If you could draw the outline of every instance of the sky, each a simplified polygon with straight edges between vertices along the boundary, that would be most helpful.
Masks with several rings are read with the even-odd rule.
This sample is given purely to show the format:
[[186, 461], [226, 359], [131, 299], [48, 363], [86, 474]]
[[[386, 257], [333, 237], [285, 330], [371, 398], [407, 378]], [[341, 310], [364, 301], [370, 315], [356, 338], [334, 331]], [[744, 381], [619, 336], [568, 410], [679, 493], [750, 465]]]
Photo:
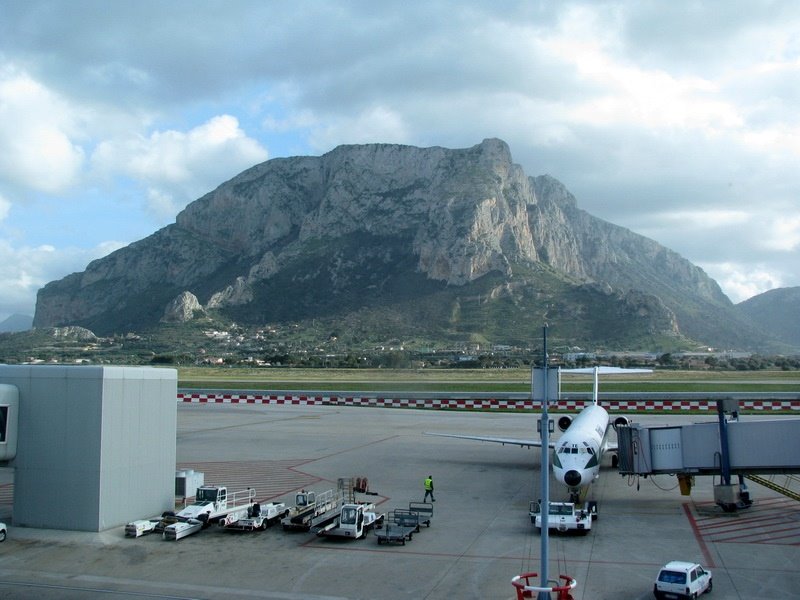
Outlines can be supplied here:
[[49, 282], [85, 269], [88, 263], [174, 222], [181, 208], [252, 165], [277, 157], [324, 154], [340, 144], [379, 142], [466, 149], [492, 136], [508, 142], [514, 160], [531, 176], [549, 174], [563, 183], [588, 213], [658, 241], [704, 269], [735, 303], [773, 288], [800, 286], [800, 3], [793, 0], [683, 0], [366, 1], [0, 0], [0, 321], [13, 313], [34, 315], [37, 290]]

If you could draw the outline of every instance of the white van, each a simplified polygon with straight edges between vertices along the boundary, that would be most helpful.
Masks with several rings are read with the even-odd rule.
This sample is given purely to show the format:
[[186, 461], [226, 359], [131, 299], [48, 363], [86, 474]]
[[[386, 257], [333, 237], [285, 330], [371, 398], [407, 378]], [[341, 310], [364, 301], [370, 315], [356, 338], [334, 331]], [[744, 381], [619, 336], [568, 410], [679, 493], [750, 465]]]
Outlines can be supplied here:
[[696, 599], [700, 594], [712, 591], [712, 573], [696, 563], [677, 561], [671, 561], [661, 568], [653, 588], [654, 595], [657, 600], [672, 599]]

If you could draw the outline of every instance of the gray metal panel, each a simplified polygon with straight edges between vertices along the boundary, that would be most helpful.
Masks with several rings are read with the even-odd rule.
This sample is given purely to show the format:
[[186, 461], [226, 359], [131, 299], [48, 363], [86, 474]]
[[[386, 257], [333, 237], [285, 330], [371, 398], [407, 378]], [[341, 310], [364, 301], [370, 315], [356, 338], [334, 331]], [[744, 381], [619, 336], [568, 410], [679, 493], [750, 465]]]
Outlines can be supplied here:
[[158, 514], [174, 504], [174, 477], [176, 460], [177, 386], [175, 371], [164, 369], [143, 369], [125, 368], [108, 372], [104, 380], [102, 467], [100, 529], [106, 529], [137, 518]]
[[665, 428], [652, 429], [650, 437], [650, 449], [652, 457], [651, 465], [654, 472], [673, 472], [681, 470], [683, 466], [681, 435], [681, 427], [669, 427]]
[[710, 422], [683, 426], [682, 431], [684, 454], [684, 468], [688, 470], [705, 469], [714, 469], [719, 470], [721, 466], [719, 431], [719, 422]]
[[97, 531], [120, 525], [134, 519], [154, 515], [172, 506], [175, 464], [177, 374], [175, 370], [127, 367], [0, 366], [0, 382], [16, 385], [20, 392], [20, 411], [17, 456], [10, 464], [15, 468], [14, 525], [35, 527]]
[[[719, 474], [722, 470], [722, 462], [719, 421], [669, 428], [637, 426], [635, 434], [639, 436], [642, 456], [646, 456], [647, 447], [652, 452], [652, 460], [648, 462], [634, 458], [632, 473], [694, 473]], [[730, 470], [731, 474], [800, 473], [800, 419], [776, 419], [778, 420], [732, 421], [726, 423], [728, 439]], [[681, 435], [678, 444], [680, 455], [676, 454], [675, 431]], [[649, 445], [644, 434], [649, 431]], [[621, 448], [622, 456], [629, 449]]]
[[773, 468], [783, 468], [789, 470], [800, 470], [800, 419], [779, 419], [781, 420], [741, 421], [728, 423], [728, 435], [730, 454], [731, 469], [756, 469], [767, 465]]

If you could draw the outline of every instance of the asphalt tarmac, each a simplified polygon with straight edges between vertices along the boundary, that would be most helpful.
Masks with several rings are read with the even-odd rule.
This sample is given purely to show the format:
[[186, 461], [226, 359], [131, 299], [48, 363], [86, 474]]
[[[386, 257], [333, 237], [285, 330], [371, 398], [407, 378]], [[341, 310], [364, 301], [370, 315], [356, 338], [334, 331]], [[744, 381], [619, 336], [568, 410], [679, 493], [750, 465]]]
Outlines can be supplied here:
[[[204, 472], [206, 483], [226, 484], [232, 489], [255, 487], [259, 500], [293, 502], [293, 493], [302, 488], [320, 491], [335, 488], [339, 477], [365, 477], [380, 513], [423, 500], [423, 478], [433, 475], [436, 499], [431, 528], [422, 527], [406, 545], [379, 545], [374, 534], [357, 541], [319, 538], [310, 533], [284, 531], [279, 525], [262, 532], [235, 534], [214, 527], [174, 543], [153, 535], [136, 539], [124, 538], [122, 527], [97, 534], [10, 527], [7, 541], [0, 545], [0, 598], [158, 598], [319, 600], [414, 599], [516, 599], [511, 579], [520, 573], [540, 571], [541, 537], [528, 518], [529, 501], [540, 496], [539, 450], [427, 436], [424, 431], [536, 438], [536, 415], [322, 406], [178, 404], [177, 466]], [[652, 598], [653, 581], [661, 565], [675, 559], [699, 562], [712, 571], [714, 588], [709, 598], [730, 599], [800, 598], [800, 504], [751, 482], [752, 508], [729, 515], [713, 505], [713, 479], [698, 477], [691, 496], [681, 496], [675, 477], [628, 479], [613, 471], [608, 458], [590, 497], [599, 503], [599, 517], [588, 535], [549, 534], [549, 573], [552, 579], [563, 573], [578, 580], [572, 598], [588, 600]], [[716, 418], [646, 415], [633, 421], [668, 424]], [[551, 499], [564, 499], [566, 493], [551, 479]], [[10, 518], [11, 506], [3, 505], [0, 493], [0, 517]], [[0, 492], [9, 480], [8, 472], [0, 476]]]

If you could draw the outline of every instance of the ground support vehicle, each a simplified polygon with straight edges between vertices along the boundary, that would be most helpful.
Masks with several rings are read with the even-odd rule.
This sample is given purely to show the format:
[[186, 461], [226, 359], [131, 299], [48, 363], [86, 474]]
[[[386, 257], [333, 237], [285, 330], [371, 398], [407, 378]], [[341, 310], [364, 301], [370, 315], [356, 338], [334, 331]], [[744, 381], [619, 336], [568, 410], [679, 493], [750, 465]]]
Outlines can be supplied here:
[[162, 522], [161, 518], [137, 520], [126, 524], [125, 533], [126, 537], [140, 537], [156, 530]]
[[221, 519], [219, 523], [221, 527], [228, 531], [247, 531], [266, 530], [268, 527], [277, 522], [287, 515], [289, 511], [284, 503], [272, 502], [264, 504], [254, 503], [250, 511], [242, 517], [232, 521], [229, 519]]
[[421, 524], [425, 523], [426, 527], [430, 527], [433, 514], [433, 504], [425, 502], [409, 502], [409, 511], [414, 512], [418, 514], [419, 522]]
[[308, 531], [313, 527], [318, 527], [326, 524], [337, 517], [342, 502], [340, 495], [334, 493], [333, 489], [318, 494], [314, 492], [302, 491], [296, 494], [295, 501], [295, 506], [290, 508], [287, 515], [283, 517], [282, 522], [284, 530], [297, 530]]
[[335, 519], [324, 525], [316, 527], [312, 530], [317, 536], [342, 537], [356, 539], [365, 537], [368, 531], [374, 527], [379, 527], [384, 520], [385, 515], [376, 513], [374, 503], [344, 503], [340, 512]]
[[251, 488], [230, 494], [225, 486], [204, 485], [196, 489], [195, 502], [185, 507], [177, 513], [170, 511], [163, 513], [161, 518], [154, 518], [129, 522], [125, 527], [125, 535], [131, 537], [139, 537], [151, 532], [161, 532], [164, 540], [177, 540], [197, 532], [214, 522], [222, 520], [229, 523], [247, 516], [255, 502], [255, 490]]
[[411, 541], [415, 532], [419, 532], [419, 514], [405, 509], [396, 509], [391, 512], [382, 529], [375, 529], [375, 533], [379, 545], [383, 542], [392, 543], [390, 542], [405, 544], [406, 540]]
[[193, 534], [213, 523], [222, 520], [228, 524], [241, 518], [245, 518], [255, 503], [255, 491], [252, 487], [229, 495], [225, 486], [204, 485], [197, 489], [194, 503], [184, 508], [175, 515], [176, 522], [165, 525], [163, 532], [163, 538], [167, 540], [178, 540]]
[[[574, 530], [586, 534], [591, 529], [593, 521], [596, 517], [596, 503], [590, 502], [580, 505], [573, 502], [550, 502], [548, 514], [548, 528], [563, 532]], [[542, 525], [542, 507], [540, 501], [531, 501], [529, 515], [533, 524], [541, 531]]]
[[696, 563], [681, 561], [672, 561], [661, 567], [653, 588], [653, 594], [657, 600], [671, 599], [695, 599], [701, 594], [711, 592], [713, 585], [711, 572]]

